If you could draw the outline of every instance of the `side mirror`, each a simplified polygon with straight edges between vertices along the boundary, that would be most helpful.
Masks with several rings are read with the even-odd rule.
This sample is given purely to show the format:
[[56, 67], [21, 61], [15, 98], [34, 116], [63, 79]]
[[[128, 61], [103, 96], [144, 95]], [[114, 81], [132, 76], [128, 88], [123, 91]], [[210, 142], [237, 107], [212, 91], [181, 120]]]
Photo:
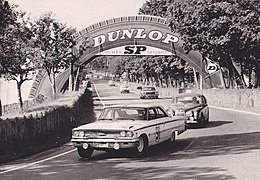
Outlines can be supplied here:
[[186, 116], [186, 115], [184, 110], [180, 109], [180, 110], [176, 112], [176, 116]]
[[171, 117], [175, 115], [174, 111], [172, 110], [174, 109], [168, 108], [166, 110], [167, 114]]

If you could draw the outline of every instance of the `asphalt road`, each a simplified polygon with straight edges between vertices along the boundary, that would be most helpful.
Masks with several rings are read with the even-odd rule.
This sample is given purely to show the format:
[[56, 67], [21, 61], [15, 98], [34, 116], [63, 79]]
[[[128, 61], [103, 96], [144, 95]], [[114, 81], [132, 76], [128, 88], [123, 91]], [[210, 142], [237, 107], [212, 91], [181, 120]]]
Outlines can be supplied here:
[[[127, 179], [134, 180], [149, 179], [190, 180], [231, 180], [235, 179], [248, 180], [260, 180], [260, 116], [248, 113], [238, 112], [214, 108], [210, 107], [210, 122], [208, 126], [204, 128], [191, 127], [184, 133], [177, 137], [177, 141], [173, 144], [163, 143], [151, 148], [146, 157], [141, 158], [137, 158], [127, 151], [120, 151], [108, 153], [95, 151], [91, 159], [87, 160], [82, 159], [78, 156], [75, 148], [68, 143], [61, 147], [49, 150], [24, 159], [22, 159], [0, 165], [0, 180], [76, 180], [80, 179], [85, 180], [116, 180]], [[128, 94], [121, 94], [118, 87], [110, 87], [106, 84], [99, 83], [95, 85], [98, 93], [102, 101], [96, 100], [95, 105], [98, 111], [103, 105], [108, 105], [126, 103], [159, 103], [166, 107], [169, 103], [169, 99], [158, 98], [157, 100], [151, 99], [140, 100], [137, 94], [131, 92]]]

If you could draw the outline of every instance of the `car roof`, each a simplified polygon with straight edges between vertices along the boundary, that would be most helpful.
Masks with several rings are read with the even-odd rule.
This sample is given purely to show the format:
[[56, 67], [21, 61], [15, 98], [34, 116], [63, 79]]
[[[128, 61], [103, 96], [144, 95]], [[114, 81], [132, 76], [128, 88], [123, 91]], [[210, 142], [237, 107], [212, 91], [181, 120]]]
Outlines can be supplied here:
[[173, 97], [184, 97], [188, 96], [192, 97], [197, 96], [204, 96], [202, 94], [194, 93], [180, 93], [182, 94], [178, 94]]
[[156, 105], [142, 104], [128, 104], [124, 105], [115, 105], [107, 106], [103, 109], [112, 108], [128, 108], [126, 107], [133, 108], [150, 108], [159, 107], [163, 107], [160, 105]]

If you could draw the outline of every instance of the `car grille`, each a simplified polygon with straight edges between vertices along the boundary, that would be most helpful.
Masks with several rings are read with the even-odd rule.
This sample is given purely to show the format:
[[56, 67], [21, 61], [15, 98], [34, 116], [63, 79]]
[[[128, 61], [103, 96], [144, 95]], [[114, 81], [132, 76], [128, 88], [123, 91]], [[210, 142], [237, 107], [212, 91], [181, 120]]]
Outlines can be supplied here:
[[147, 92], [144, 94], [148, 95], [152, 95], [156, 93], [154, 92]]
[[83, 136], [90, 138], [116, 138], [120, 136], [120, 132], [118, 131], [84, 131], [85, 135]]

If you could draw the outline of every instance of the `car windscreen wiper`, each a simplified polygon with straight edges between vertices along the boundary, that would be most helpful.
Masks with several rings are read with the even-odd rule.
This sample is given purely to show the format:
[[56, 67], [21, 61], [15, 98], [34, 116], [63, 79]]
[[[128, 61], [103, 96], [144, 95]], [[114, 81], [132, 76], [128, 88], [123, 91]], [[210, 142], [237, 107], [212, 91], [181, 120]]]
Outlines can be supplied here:
[[115, 119], [118, 120], [130, 120], [134, 121], [136, 120], [132, 118], [128, 118], [120, 117]]
[[112, 121], [114, 119], [110, 118], [101, 118], [103, 119], [98, 119], [98, 121], [108, 120]]

